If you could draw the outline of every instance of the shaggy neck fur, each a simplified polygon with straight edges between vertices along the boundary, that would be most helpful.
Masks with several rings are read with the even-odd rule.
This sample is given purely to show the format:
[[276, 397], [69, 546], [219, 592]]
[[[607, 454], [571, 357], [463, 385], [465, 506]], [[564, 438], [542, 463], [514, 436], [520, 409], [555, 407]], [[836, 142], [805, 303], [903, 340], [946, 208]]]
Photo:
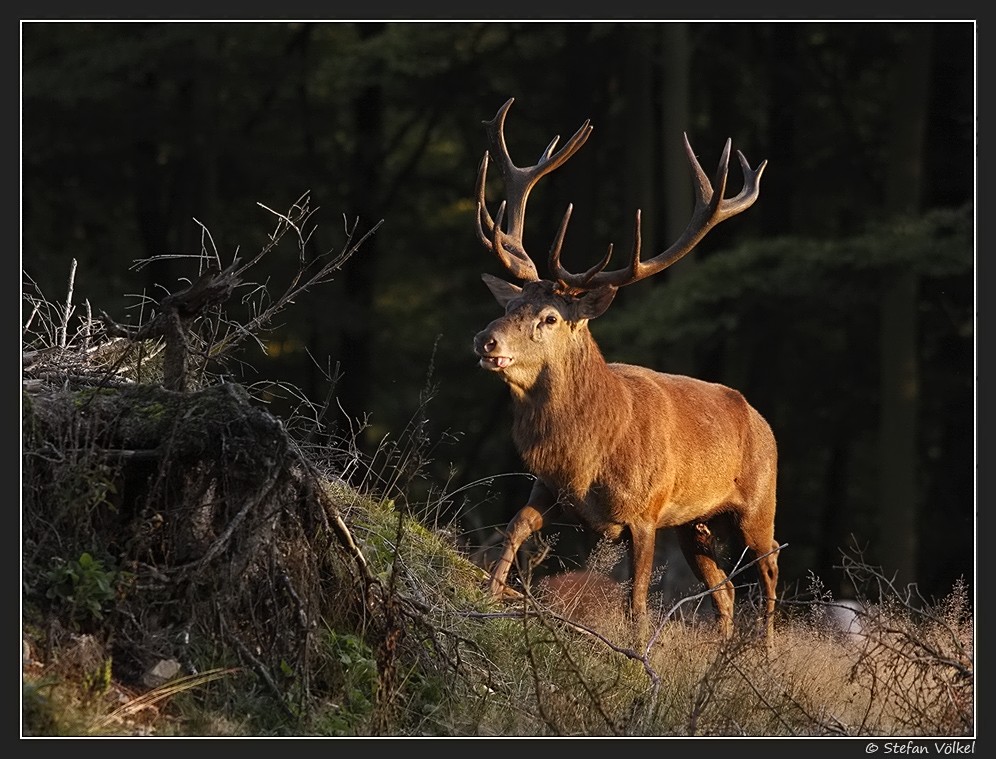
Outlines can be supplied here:
[[[578, 333], [572, 350], [559, 360], [545, 365], [533, 385], [513, 394], [513, 438], [526, 466], [550, 485], [580, 499], [584, 497], [600, 467], [599, 462], [615, 445], [614, 435], [625, 429], [632, 412], [631, 400], [621, 379], [612, 372], [587, 328]], [[604, 424], [605, 419], [618, 420], [618, 424]]]

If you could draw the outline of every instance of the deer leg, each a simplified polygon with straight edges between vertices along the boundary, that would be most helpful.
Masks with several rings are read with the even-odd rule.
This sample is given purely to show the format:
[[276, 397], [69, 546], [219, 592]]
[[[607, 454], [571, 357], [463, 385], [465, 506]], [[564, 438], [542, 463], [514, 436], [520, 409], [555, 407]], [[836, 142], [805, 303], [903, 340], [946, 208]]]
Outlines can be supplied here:
[[714, 537], [706, 524], [699, 522], [681, 526], [677, 530], [679, 544], [686, 559], [696, 575], [707, 587], [714, 588], [711, 598], [718, 617], [720, 630], [724, 638], [730, 638], [733, 633], [733, 612], [735, 591], [733, 585], [716, 563], [713, 547]]
[[773, 523], [769, 520], [747, 521], [743, 526], [743, 538], [745, 543], [757, 558], [757, 566], [765, 602], [765, 637], [769, 648], [773, 645], [774, 635], [774, 616], [777, 594], [778, 569], [777, 560], [779, 543], [773, 538]]
[[493, 568], [490, 584], [490, 594], [496, 598], [501, 596], [506, 586], [506, 581], [519, 548], [532, 534], [541, 529], [544, 523], [544, 512], [552, 506], [554, 499], [546, 487], [537, 481], [534, 485], [530, 495], [529, 502], [518, 511], [506, 527], [503, 552]]
[[647, 599], [653, 563], [656, 529], [630, 525], [633, 578], [632, 582], [630, 608], [634, 618], [645, 615], [647, 611]]
[[653, 567], [656, 532], [656, 526], [630, 525], [632, 573], [632, 582], [630, 604], [630, 613], [641, 642], [646, 641], [649, 635], [649, 626], [647, 612], [647, 600]]

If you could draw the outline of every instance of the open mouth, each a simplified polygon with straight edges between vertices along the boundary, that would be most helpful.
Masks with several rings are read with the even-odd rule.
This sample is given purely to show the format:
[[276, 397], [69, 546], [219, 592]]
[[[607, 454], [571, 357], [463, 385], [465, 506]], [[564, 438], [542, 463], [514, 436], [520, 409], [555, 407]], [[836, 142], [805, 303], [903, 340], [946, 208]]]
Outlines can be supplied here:
[[495, 370], [502, 370], [508, 367], [512, 363], [513, 359], [505, 356], [482, 356], [480, 359], [480, 366], [486, 369]]

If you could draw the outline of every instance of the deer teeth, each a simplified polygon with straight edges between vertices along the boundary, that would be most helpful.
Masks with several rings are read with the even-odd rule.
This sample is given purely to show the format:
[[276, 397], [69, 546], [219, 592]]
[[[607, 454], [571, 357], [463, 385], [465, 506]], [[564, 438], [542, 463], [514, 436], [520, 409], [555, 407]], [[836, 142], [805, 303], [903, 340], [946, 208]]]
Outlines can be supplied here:
[[482, 366], [492, 367], [496, 369], [503, 369], [507, 367], [512, 363], [512, 359], [510, 357], [500, 356], [485, 356], [480, 358]]

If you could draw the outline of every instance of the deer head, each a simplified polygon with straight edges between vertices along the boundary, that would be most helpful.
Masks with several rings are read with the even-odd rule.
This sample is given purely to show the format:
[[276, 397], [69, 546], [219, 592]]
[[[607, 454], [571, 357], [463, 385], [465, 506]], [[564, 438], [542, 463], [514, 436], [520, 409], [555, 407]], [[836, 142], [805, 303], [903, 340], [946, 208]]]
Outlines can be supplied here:
[[[505, 118], [515, 98], [508, 99], [491, 121], [485, 121], [491, 152], [484, 152], [476, 183], [477, 208], [476, 232], [483, 245], [495, 254], [512, 276], [524, 283], [521, 287], [485, 273], [482, 278], [498, 302], [506, 309], [506, 316], [492, 323], [475, 338], [475, 349], [483, 368], [498, 372], [512, 386], [531, 383], [544, 364], [529, 361], [531, 356], [543, 363], [543, 353], [539, 348], [555, 339], [556, 334], [570, 335], [586, 331], [587, 322], [606, 312], [618, 289], [658, 273], [684, 257], [717, 224], [749, 208], [758, 197], [760, 180], [766, 161], [753, 170], [741, 152], [737, 152], [744, 176], [744, 186], [735, 197], [724, 199], [732, 141], [727, 140], [712, 184], [702, 169], [685, 134], [684, 145], [693, 174], [696, 206], [684, 231], [670, 247], [646, 261], [641, 260], [641, 212], [636, 211], [633, 249], [626, 266], [615, 270], [606, 270], [614, 252], [611, 243], [601, 261], [579, 275], [569, 271], [561, 264], [561, 250], [573, 208], [569, 203], [550, 250], [548, 261], [550, 279], [541, 278], [532, 257], [526, 251], [523, 241], [526, 206], [530, 193], [540, 179], [565, 163], [585, 144], [593, 129], [587, 119], [562, 148], [554, 152], [560, 136], [555, 136], [532, 167], [518, 167], [512, 162], [504, 136]], [[506, 195], [493, 218], [488, 210], [484, 192], [491, 153], [497, 157], [498, 168], [505, 184]], [[517, 341], [517, 356], [506, 355], [502, 335], [530, 333], [532, 342]]]

